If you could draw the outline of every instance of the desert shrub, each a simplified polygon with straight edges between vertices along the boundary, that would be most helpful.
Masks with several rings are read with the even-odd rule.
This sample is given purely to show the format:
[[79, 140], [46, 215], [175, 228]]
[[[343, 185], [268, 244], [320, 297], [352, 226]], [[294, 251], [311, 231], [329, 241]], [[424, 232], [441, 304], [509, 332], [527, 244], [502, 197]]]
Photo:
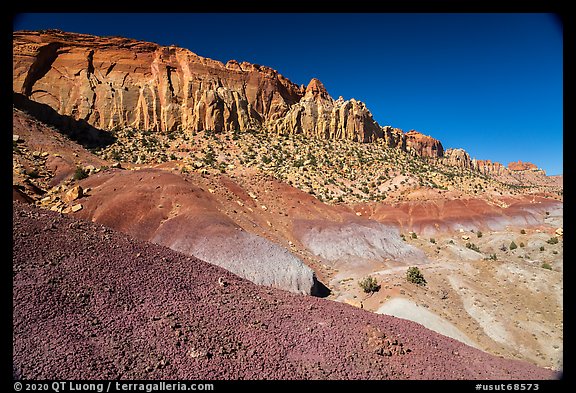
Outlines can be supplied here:
[[552, 266], [549, 264], [545, 262], [543, 263], [542, 263], [541, 267], [548, 270], [552, 270]]
[[417, 234], [414, 232], [412, 232], [411, 235], [412, 239], [417, 239]]
[[478, 229], [477, 233], [476, 233], [478, 238], [481, 238], [483, 235], [483, 233], [479, 230]]
[[88, 177], [88, 171], [87, 171], [81, 167], [78, 166], [75, 171], [74, 174], [73, 179], [76, 180], [80, 180], [84, 179]]
[[522, 234], [526, 234], [526, 233], [525, 229], [523, 229], [519, 232]]
[[473, 243], [466, 243], [466, 247], [472, 250], [477, 252], [481, 252], [478, 246]]
[[407, 281], [415, 284], [424, 286], [426, 285], [426, 281], [423, 275], [419, 269], [418, 267], [412, 266], [414, 267], [409, 267], [406, 274]]
[[491, 260], [495, 260], [493, 261], [497, 260], [497, 257], [495, 253], [494, 253], [492, 254], [491, 254], [489, 258]]
[[553, 245], [553, 244], [557, 244], [558, 242], [558, 238], [556, 237], [551, 237], [548, 241], [547, 239], [547, 243]]
[[433, 238], [430, 238], [430, 243], [435, 244], [436, 242], [437, 241]]
[[373, 293], [379, 291], [380, 287], [380, 286], [375, 278], [371, 276], [368, 276], [363, 279], [359, 281], [359, 284], [365, 293]]
[[509, 246], [509, 249], [512, 250], [516, 249], [518, 246], [514, 243], [516, 242], [512, 241]]
[[525, 244], [522, 242], [520, 242], [519, 246], [521, 247], [525, 247]]
[[540, 249], [540, 251], [545, 251], [545, 247], [543, 246], [541, 246]]

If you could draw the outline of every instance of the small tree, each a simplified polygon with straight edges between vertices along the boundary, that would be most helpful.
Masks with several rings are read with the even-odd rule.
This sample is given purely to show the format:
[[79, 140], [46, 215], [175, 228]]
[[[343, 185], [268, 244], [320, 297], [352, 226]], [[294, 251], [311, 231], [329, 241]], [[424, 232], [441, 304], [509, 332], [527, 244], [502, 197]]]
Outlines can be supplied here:
[[509, 247], [510, 250], [513, 250], [517, 248], [517, 246], [514, 241], [512, 241]]
[[365, 293], [373, 293], [379, 291], [380, 287], [381, 287], [377, 282], [377, 281], [373, 276], [368, 276], [363, 279], [359, 281], [359, 284]]
[[409, 267], [406, 274], [407, 281], [415, 284], [424, 286], [426, 285], [426, 281], [423, 275], [419, 269], [418, 267], [412, 266], [414, 267]]
[[411, 235], [412, 239], [417, 239], [417, 234], [414, 232], [412, 232]]

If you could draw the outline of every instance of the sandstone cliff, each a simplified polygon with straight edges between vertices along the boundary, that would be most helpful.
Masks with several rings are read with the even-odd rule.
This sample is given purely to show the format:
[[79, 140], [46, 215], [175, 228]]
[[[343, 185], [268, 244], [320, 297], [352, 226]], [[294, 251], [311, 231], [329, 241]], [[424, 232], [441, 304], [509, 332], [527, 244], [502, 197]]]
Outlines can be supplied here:
[[177, 130], [194, 131], [205, 130], [224, 131], [263, 128], [281, 134], [304, 134], [316, 138], [371, 142], [383, 139], [386, 145], [426, 157], [442, 157], [443, 149], [440, 141], [413, 131], [405, 134], [402, 130], [388, 126], [380, 127], [364, 103], [356, 100], [333, 99], [319, 80], [313, 78], [306, 89], [293, 83], [269, 67], [231, 60], [225, 64], [199, 56], [187, 50], [173, 46], [165, 47], [156, 44], [117, 37], [102, 37], [51, 30], [43, 31], [22, 31], [13, 33], [13, 90], [32, 100], [49, 106], [59, 113], [105, 130], [128, 127], [136, 129], [169, 132]]
[[523, 162], [519, 160], [516, 162], [510, 162], [507, 166], [508, 169], [512, 171], [520, 171], [531, 170], [535, 171], [539, 169], [535, 164], [528, 162]]
[[330, 96], [321, 82], [314, 77], [307, 87], [304, 97], [296, 104], [291, 107], [286, 116], [270, 123], [268, 128], [275, 132], [289, 134], [303, 133], [307, 135], [324, 139], [343, 139], [362, 142], [373, 142], [377, 139], [382, 137], [382, 128], [374, 121], [370, 112], [362, 102], [353, 99], [345, 100], [341, 97], [336, 101]]
[[472, 159], [472, 165], [473, 169], [485, 175], [490, 176], [496, 176], [506, 174], [507, 170], [505, 166], [498, 162], [493, 162], [490, 160], [480, 160]]
[[448, 148], [444, 153], [444, 157], [442, 162], [447, 165], [459, 167], [468, 170], [472, 170], [472, 161], [468, 153], [464, 149], [460, 148]]
[[442, 158], [442, 162], [447, 165], [455, 166], [460, 168], [473, 171], [478, 172], [487, 176], [500, 176], [508, 173], [508, 170], [505, 166], [498, 162], [493, 162], [490, 160], [479, 160], [470, 157], [470, 155], [463, 149], [459, 148], [453, 149], [451, 148], [446, 150], [444, 157]]
[[47, 105], [62, 115], [85, 122], [102, 130], [125, 128], [163, 132], [181, 131], [188, 132], [204, 130], [221, 131], [261, 129], [280, 134], [302, 134], [317, 138], [347, 140], [367, 143], [382, 141], [388, 146], [419, 156], [440, 159], [443, 163], [492, 175], [537, 168], [532, 163], [510, 163], [508, 169], [499, 163], [472, 159], [463, 149], [449, 149], [446, 153], [440, 141], [414, 130], [404, 133], [401, 129], [378, 125], [363, 102], [355, 100], [333, 99], [319, 80], [314, 77], [307, 87], [298, 86], [269, 67], [231, 60], [225, 63], [202, 57], [186, 49], [118, 37], [102, 37], [51, 30], [38, 31], [21, 31], [13, 33], [13, 91], [33, 101]]
[[442, 158], [444, 152], [443, 147], [440, 141], [429, 136], [423, 134], [414, 130], [410, 130], [409, 132], [405, 134], [407, 151], [423, 157]]
[[264, 122], [282, 117], [303, 95], [302, 89], [271, 68], [232, 61], [226, 64], [199, 56], [185, 49], [172, 46], [168, 47], [117, 37], [100, 37], [49, 30], [37, 32], [22, 31], [13, 33], [13, 90], [35, 101], [49, 105], [61, 114], [84, 120], [102, 130], [123, 127], [159, 131], [210, 129], [217, 131], [237, 129], [243, 130], [258, 127]]

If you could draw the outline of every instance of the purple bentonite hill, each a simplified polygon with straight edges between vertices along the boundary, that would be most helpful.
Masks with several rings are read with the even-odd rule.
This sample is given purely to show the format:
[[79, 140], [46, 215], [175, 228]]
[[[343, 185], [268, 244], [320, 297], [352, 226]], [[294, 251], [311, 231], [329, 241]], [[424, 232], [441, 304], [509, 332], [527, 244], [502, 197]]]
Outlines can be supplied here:
[[160, 246], [134, 239], [103, 226], [70, 218], [15, 201], [13, 212], [13, 376], [18, 379], [435, 379], [556, 379], [558, 373], [523, 362], [496, 357], [429, 330], [418, 324], [386, 315], [378, 315], [344, 304], [255, 285], [220, 268]]

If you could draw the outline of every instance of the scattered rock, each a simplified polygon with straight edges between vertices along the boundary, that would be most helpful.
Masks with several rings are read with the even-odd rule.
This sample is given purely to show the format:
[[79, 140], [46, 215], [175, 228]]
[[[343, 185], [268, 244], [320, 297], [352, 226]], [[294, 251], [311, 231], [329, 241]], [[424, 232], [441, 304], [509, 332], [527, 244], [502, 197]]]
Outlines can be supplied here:
[[83, 208], [82, 204], [76, 204], [71, 207], [71, 211], [74, 212], [76, 212], [82, 209], [83, 209]]
[[76, 186], [72, 188], [73, 189], [68, 190], [64, 196], [63, 200], [68, 203], [82, 197], [84, 195], [83, 188], [79, 185]]

